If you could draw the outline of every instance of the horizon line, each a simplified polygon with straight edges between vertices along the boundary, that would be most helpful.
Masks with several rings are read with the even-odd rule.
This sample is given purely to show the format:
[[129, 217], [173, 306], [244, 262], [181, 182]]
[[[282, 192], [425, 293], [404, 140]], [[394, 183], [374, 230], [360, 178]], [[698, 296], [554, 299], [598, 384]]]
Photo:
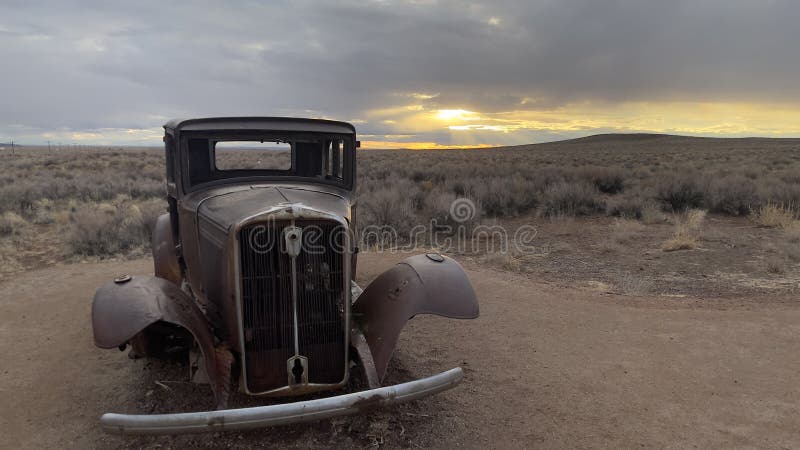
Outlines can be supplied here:
[[[440, 144], [433, 142], [394, 142], [394, 146], [381, 147], [373, 146], [359, 148], [359, 150], [368, 151], [377, 150], [381, 151], [392, 150], [416, 151], [453, 150], [478, 150], [507, 148], [559, 143], [583, 140], [596, 137], [610, 137], [614, 136], [627, 137], [641, 136], [701, 139], [732, 140], [762, 139], [767, 140], [795, 140], [800, 139], [800, 135], [793, 137], [779, 137], [758, 135], [744, 136], [719, 136], [646, 132], [630, 132], [628, 133], [598, 133], [569, 138], [519, 144], [467, 144], [463, 145], [457, 144]], [[160, 144], [133, 144], [129, 143], [119, 144], [114, 143], [106, 144], [86, 144], [74, 142], [67, 143], [48, 141], [41, 143], [21, 143], [13, 141], [0, 142], [0, 147], [52, 147], [89, 147], [93, 148], [104, 147], [151, 148], [162, 148]], [[362, 144], [368, 142], [376, 144], [381, 143], [393, 144], [391, 141], [365, 141], [361, 140]]]

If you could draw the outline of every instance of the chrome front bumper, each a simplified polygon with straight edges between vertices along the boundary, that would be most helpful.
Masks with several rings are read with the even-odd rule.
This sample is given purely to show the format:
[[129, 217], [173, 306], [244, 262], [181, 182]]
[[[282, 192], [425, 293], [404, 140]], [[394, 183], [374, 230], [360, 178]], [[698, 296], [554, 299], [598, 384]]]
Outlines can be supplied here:
[[175, 434], [213, 432], [227, 430], [239, 430], [312, 421], [357, 413], [370, 408], [397, 404], [415, 400], [453, 388], [462, 380], [463, 372], [459, 367], [429, 377], [396, 385], [332, 397], [292, 403], [248, 408], [186, 413], [145, 415], [133, 415], [106, 413], [99, 419], [104, 430], [110, 433], [129, 434]]

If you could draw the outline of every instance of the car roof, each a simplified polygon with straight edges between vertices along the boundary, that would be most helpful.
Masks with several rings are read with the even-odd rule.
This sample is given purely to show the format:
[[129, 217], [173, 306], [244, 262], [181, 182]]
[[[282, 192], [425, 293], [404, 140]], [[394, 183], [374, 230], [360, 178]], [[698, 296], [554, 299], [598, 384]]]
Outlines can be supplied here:
[[355, 134], [355, 128], [351, 123], [322, 119], [297, 118], [285, 117], [210, 117], [208, 118], [182, 119], [174, 119], [165, 124], [163, 128], [178, 131], [245, 131], [249, 130], [290, 131], [300, 131], [332, 133]]

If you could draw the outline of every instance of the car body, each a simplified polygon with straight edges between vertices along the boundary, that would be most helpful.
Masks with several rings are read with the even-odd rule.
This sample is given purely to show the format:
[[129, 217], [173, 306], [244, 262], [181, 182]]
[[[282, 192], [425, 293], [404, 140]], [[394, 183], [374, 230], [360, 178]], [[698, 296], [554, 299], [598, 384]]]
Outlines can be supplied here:
[[[415, 315], [425, 313], [457, 318], [477, 318], [478, 301], [463, 268], [452, 259], [435, 253], [411, 256], [376, 278], [363, 292], [354, 283], [358, 250], [355, 230], [356, 132], [351, 124], [329, 120], [259, 117], [174, 120], [164, 126], [168, 212], [157, 219], [153, 235], [154, 276], [121, 276], [97, 290], [93, 301], [92, 316], [95, 344], [102, 348], [131, 348], [131, 356], [156, 356], [175, 347], [189, 348], [193, 380], [211, 384], [216, 410], [203, 412], [160, 415], [105, 414], [100, 420], [106, 431], [128, 433], [176, 433], [248, 428], [318, 419], [356, 412], [368, 406], [411, 400], [455, 386], [463, 376], [458, 368], [424, 379], [389, 387], [380, 386], [403, 325]], [[237, 410], [225, 409], [234, 386], [246, 395], [287, 397], [344, 388], [350, 376], [352, 360], [363, 373], [369, 390], [327, 398]]]

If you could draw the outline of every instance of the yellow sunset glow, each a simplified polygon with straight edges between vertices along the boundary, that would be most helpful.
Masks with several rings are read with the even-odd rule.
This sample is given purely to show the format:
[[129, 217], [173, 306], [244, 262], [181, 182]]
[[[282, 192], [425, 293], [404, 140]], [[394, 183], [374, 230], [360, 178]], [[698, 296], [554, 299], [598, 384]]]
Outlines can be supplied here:
[[716, 102], [628, 102], [613, 104], [594, 102], [577, 102], [550, 109], [524, 109], [496, 112], [481, 112], [477, 110], [461, 108], [437, 108], [421, 99], [420, 103], [385, 108], [366, 112], [368, 122], [379, 122], [391, 128], [385, 134], [406, 135], [424, 137], [426, 133], [446, 133], [450, 138], [448, 143], [435, 143], [428, 140], [398, 142], [391, 139], [370, 141], [365, 147], [376, 148], [470, 148], [508, 143], [513, 144], [612, 132], [620, 133], [641, 132], [727, 137], [736, 136], [756, 136], [793, 137], [800, 136], [800, 108], [790, 104]]
[[476, 114], [473, 112], [461, 109], [442, 109], [437, 111], [436, 118], [440, 120], [468, 120]]
[[[577, 102], [550, 109], [523, 109], [495, 112], [482, 112], [475, 108], [439, 108], [434, 95], [414, 94], [402, 98], [412, 98], [418, 102], [392, 105], [364, 112], [364, 116], [349, 121], [355, 124], [362, 135], [362, 149], [462, 149], [531, 143], [564, 139], [602, 133], [659, 133], [717, 137], [756, 136], [779, 137], [800, 137], [800, 108], [791, 104], [700, 102], [630, 102], [614, 104], [586, 102]], [[68, 130], [42, 133], [44, 139], [55, 141], [106, 144], [118, 141], [144, 143], [159, 141], [162, 129], [124, 129], [105, 128], [79, 132]], [[371, 127], [378, 127], [378, 133], [368, 134]]]
[[498, 146], [491, 144], [475, 144], [453, 145], [445, 145], [434, 142], [420, 142], [416, 141], [408, 142], [386, 141], [365, 140], [361, 140], [361, 149], [397, 149], [420, 150], [455, 150], [474, 149]]

